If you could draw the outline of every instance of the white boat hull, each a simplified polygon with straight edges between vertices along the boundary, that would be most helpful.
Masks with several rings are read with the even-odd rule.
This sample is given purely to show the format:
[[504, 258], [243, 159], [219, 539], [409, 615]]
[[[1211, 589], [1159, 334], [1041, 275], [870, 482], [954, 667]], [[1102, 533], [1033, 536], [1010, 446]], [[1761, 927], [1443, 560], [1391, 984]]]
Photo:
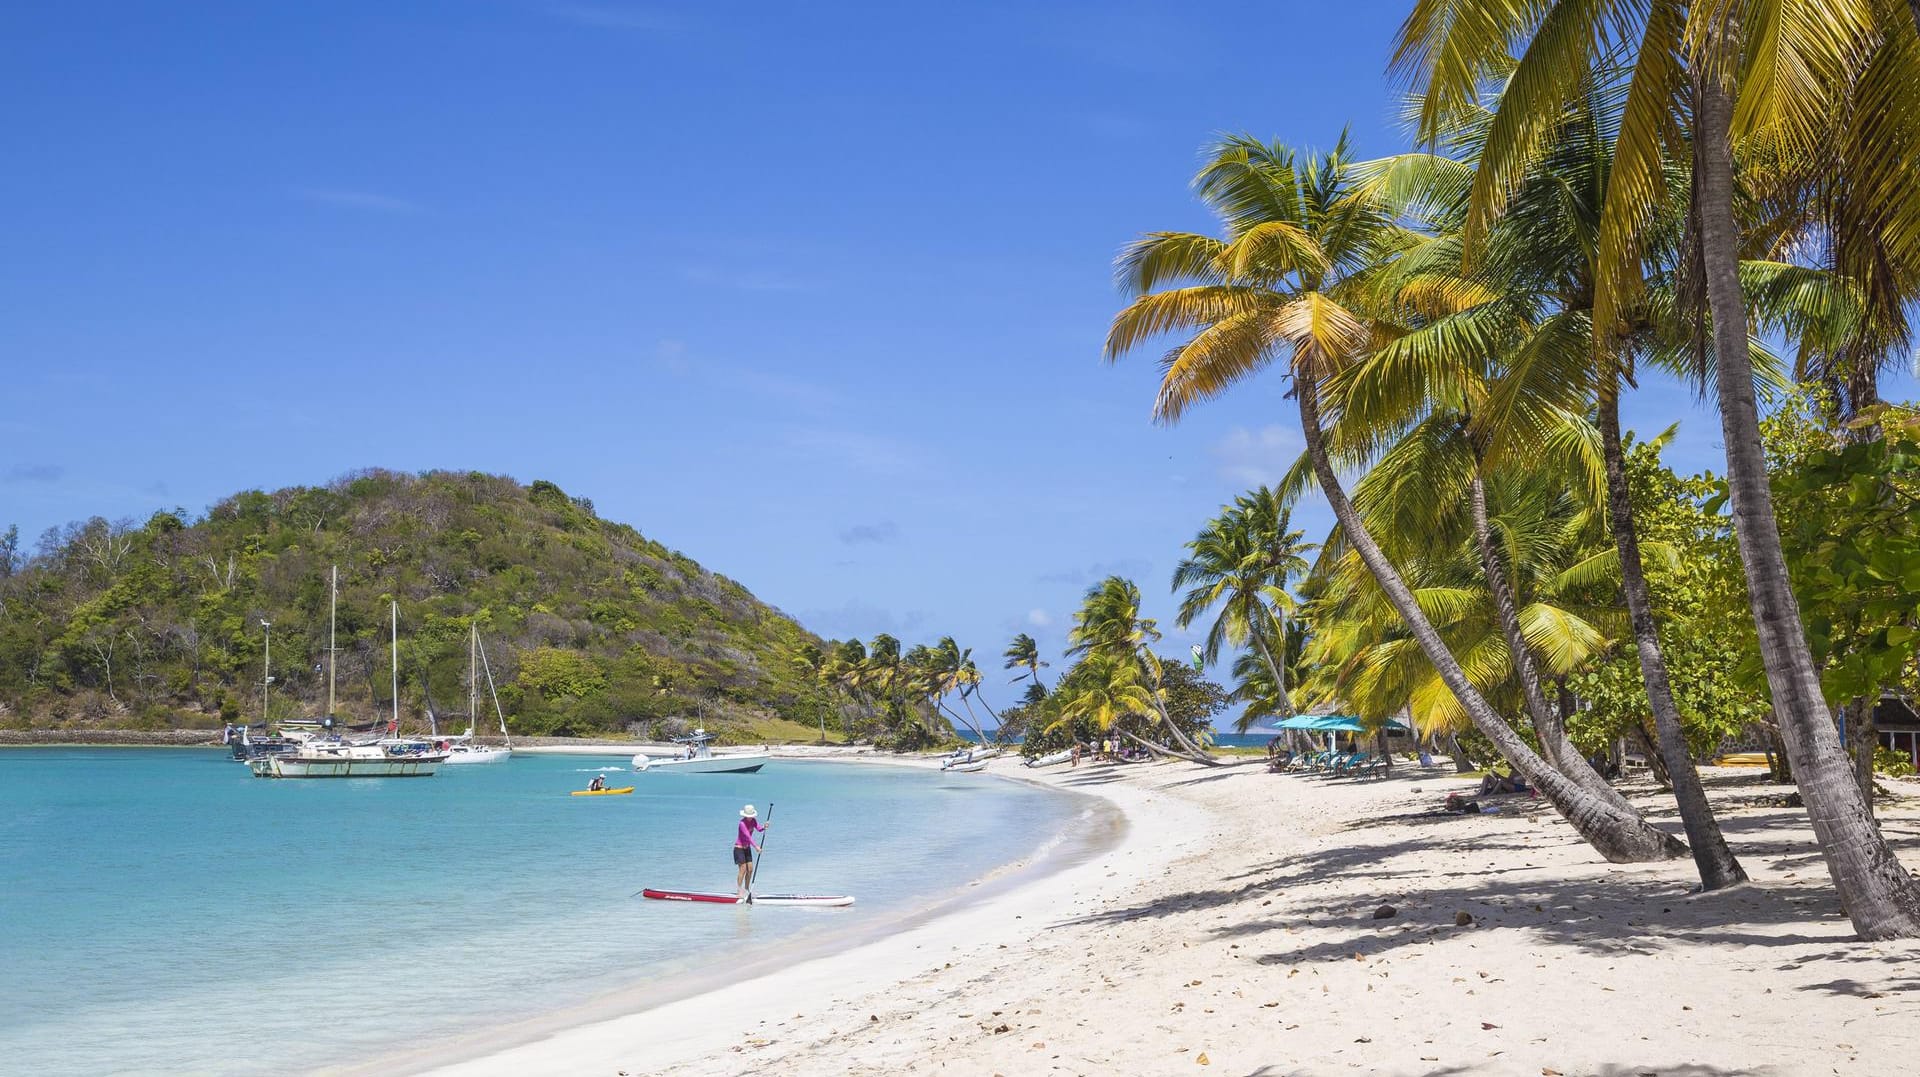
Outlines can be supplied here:
[[432, 776], [444, 758], [439, 756], [375, 759], [343, 757], [307, 758], [276, 756], [261, 761], [253, 769], [256, 776], [280, 778], [351, 778]]
[[772, 757], [770, 752], [749, 752], [736, 754], [704, 756], [692, 759], [660, 759], [642, 754], [633, 757], [632, 763], [634, 770], [645, 772], [698, 773], [755, 773]]
[[481, 746], [455, 747], [443, 762], [443, 765], [474, 765], [502, 763], [510, 759], [513, 750], [509, 747]]
[[1040, 767], [1049, 766], [1068, 761], [1074, 756], [1071, 748], [1033, 759], [1025, 763], [1027, 767]]
[[946, 772], [957, 773], [972, 773], [984, 770], [987, 764], [987, 760], [978, 760], [980, 761], [958, 764], [943, 768]]

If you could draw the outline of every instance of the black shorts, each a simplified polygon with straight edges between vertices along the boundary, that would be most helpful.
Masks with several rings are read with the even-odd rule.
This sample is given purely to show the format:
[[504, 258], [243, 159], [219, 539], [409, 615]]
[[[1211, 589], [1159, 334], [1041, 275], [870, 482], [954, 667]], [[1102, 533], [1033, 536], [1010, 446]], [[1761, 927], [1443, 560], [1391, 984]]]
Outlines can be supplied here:
[[733, 849], [733, 862], [737, 865], [742, 865], [750, 863], [752, 859], [752, 851], [751, 847], [745, 846], [735, 846]]

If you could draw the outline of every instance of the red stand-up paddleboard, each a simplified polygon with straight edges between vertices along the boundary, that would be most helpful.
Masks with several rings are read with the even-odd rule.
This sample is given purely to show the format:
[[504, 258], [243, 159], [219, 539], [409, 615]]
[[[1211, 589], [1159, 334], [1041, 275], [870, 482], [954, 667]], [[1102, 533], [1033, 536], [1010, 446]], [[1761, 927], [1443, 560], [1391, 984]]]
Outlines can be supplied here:
[[[852, 905], [855, 899], [850, 896], [835, 896], [756, 894], [751, 889], [764, 856], [764, 838], [760, 857], [754, 859], [752, 868], [747, 877], [748, 899], [743, 902], [736, 894], [649, 889], [644, 889], [639, 893], [647, 899], [736, 905], [741, 904], [784, 906], [839, 907]], [[768, 802], [768, 824], [772, 819], [774, 805]]]
[[[834, 907], [853, 905], [855, 899], [849, 896], [779, 895], [755, 894], [750, 904], [761, 905]], [[656, 900], [712, 903], [719, 904], [742, 904], [736, 894], [661, 890], [648, 888], [640, 892], [644, 898]]]

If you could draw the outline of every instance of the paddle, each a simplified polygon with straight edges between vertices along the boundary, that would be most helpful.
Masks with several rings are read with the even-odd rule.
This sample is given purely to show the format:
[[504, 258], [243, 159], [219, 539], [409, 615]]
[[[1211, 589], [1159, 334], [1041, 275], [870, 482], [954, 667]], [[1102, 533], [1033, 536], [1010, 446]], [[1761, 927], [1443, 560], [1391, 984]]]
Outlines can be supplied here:
[[[759, 848], [750, 868], [747, 887], [747, 903], [752, 904], [752, 892], [758, 869], [764, 857], [764, 845], [770, 834], [763, 837]], [[767, 826], [769, 829], [774, 809], [774, 803], [770, 801], [767, 816]]]
[[[761, 857], [757, 856], [752, 863], [749, 874], [747, 891], [749, 903], [751, 903], [751, 895], [753, 882], [756, 877]], [[767, 816], [767, 823], [770, 824], [774, 808], [774, 803], [770, 801]], [[643, 886], [642, 890], [636, 891], [630, 895], [630, 899], [641, 895], [646, 890]], [[765, 838], [762, 838], [760, 853], [763, 857]]]

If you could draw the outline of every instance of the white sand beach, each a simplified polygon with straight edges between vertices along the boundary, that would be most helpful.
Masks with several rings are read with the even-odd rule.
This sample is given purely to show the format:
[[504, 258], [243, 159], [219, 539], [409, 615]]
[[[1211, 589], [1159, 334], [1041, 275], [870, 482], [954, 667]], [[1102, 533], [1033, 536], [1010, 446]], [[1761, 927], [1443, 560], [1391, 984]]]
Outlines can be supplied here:
[[[1499, 815], [1438, 815], [1444, 794], [1474, 785], [1448, 771], [1399, 767], [1391, 778], [1363, 781], [1169, 763], [1028, 771], [1003, 758], [990, 769], [1099, 796], [1128, 822], [1122, 840], [1089, 861], [991, 894], [878, 941], [654, 1008], [575, 1027], [434, 1072], [463, 1075], [566, 1074], [1229, 1074], [1902, 1074], [1920, 1063], [1920, 944], [1857, 943], [1839, 912], [1802, 812], [1765, 805], [1782, 792], [1751, 769], [1706, 771], [1724, 825], [1754, 882], [1730, 892], [1690, 897], [1691, 861], [1623, 867], [1604, 864], [1542, 802], [1519, 800]], [[1909, 796], [1880, 815], [1910, 866], [1920, 864], [1920, 799]], [[1632, 791], [1658, 822], [1677, 828], [1669, 799], [1644, 782]]]

